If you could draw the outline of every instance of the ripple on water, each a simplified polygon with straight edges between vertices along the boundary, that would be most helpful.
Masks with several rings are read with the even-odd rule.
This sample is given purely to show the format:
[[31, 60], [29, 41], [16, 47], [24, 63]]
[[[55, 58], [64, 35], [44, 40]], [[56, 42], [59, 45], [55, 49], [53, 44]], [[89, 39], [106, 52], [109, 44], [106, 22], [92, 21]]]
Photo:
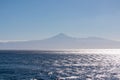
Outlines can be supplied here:
[[120, 78], [120, 57], [118, 54], [116, 57], [116, 55], [90, 54], [14, 54], [10, 55], [6, 54], [0, 54], [0, 80], [119, 80]]

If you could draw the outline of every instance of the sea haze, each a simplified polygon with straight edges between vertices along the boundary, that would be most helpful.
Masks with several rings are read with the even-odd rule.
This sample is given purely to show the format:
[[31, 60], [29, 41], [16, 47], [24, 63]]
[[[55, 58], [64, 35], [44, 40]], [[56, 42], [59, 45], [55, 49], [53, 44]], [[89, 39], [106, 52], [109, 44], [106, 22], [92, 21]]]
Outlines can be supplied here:
[[3, 50], [52, 50], [61, 49], [59, 50], [66, 49], [119, 49], [120, 47], [120, 41], [115, 41], [107, 39], [96, 37], [80, 38], [76, 38], [68, 36], [62, 33], [61, 33], [57, 35], [43, 40], [38, 40], [24, 41], [20, 41], [16, 42], [18, 41], [14, 42], [15, 41], [11, 42], [1, 42], [0, 45], [0, 49]]
[[18, 50], [12, 51], [5, 50], [0, 51], [0, 80], [119, 80], [120, 78], [120, 55], [120, 50], [118, 49], [83, 49], [79, 50], [71, 50], [53, 51], [22, 51]]

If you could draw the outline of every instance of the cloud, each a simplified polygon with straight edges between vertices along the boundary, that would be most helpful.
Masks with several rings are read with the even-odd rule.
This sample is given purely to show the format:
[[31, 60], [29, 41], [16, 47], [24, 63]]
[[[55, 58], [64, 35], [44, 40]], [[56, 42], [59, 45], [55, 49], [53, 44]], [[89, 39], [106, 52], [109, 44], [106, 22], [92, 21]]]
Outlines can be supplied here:
[[4, 43], [11, 42], [20, 42], [29, 41], [27, 40], [0, 40], [0, 42]]

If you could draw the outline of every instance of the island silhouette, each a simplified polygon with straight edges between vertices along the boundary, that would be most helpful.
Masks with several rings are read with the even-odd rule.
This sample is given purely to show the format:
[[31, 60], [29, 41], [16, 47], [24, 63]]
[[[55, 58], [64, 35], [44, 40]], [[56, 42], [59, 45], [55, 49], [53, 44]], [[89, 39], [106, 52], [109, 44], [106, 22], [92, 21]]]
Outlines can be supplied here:
[[61, 34], [58, 34], [52, 37], [46, 39], [40, 40], [34, 40], [26, 41], [6, 42], [0, 42], [0, 50], [48, 50], [63, 49], [100, 49], [98, 48], [103, 49], [109, 49], [107, 48], [111, 49], [116, 48], [114, 49], [120, 48], [120, 42], [118, 41], [111, 40], [98, 37], [94, 37], [80, 38], [72, 37], [67, 35], [63, 33], [59, 33]]

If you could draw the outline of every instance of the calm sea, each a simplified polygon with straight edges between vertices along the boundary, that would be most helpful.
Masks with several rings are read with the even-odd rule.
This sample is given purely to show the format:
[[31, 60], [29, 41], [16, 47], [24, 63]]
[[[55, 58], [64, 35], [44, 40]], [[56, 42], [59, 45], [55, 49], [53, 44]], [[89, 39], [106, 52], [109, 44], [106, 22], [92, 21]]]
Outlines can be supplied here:
[[0, 51], [0, 80], [120, 80], [120, 50], [118, 49], [83, 49], [79, 50], [71, 50], [53, 51]]

